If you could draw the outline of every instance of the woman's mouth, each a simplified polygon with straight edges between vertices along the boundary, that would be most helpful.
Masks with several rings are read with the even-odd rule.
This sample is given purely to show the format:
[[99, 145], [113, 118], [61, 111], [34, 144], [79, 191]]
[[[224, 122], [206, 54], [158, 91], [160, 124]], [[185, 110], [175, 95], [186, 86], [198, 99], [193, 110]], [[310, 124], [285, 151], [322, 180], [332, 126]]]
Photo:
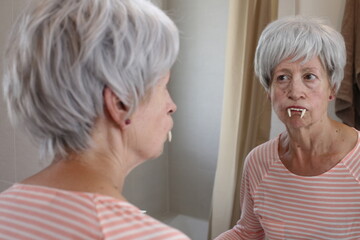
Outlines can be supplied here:
[[307, 110], [308, 109], [302, 108], [289, 107], [288, 109], [287, 107], [287, 112], [289, 117], [291, 118], [292, 116], [292, 112], [296, 112], [301, 113], [300, 118], [302, 119], [304, 116]]

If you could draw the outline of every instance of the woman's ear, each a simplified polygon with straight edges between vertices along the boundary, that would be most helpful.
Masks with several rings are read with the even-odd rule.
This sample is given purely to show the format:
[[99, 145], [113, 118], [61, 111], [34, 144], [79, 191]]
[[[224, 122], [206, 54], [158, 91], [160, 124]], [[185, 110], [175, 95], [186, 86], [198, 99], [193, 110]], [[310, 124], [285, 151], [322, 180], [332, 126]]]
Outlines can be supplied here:
[[329, 101], [333, 101], [331, 100], [335, 99], [336, 95], [336, 92], [335, 87], [332, 87], [329, 98]]
[[128, 109], [123, 103], [111, 89], [107, 87], [105, 87], [103, 92], [104, 106], [104, 111], [106, 111], [109, 118], [117, 125], [122, 128], [123, 128], [128, 125], [128, 119], [126, 118], [128, 113]]

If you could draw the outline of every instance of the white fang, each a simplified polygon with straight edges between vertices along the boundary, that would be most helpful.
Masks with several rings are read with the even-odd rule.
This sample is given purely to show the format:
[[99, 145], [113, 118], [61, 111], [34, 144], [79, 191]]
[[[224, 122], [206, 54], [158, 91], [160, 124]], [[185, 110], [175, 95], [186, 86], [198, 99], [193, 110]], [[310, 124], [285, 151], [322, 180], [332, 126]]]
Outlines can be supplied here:
[[290, 117], [292, 117], [292, 115], [291, 111], [294, 111], [301, 112], [301, 114], [300, 118], [303, 118], [307, 110], [308, 109], [298, 108], [288, 108], [287, 110], [289, 118]]
[[172, 134], [170, 130], [168, 133], [168, 141], [171, 142], [172, 138]]
[[300, 118], [302, 119], [304, 116], [306, 112], [306, 109], [302, 109], [302, 112]]
[[290, 108], [287, 109], [288, 115], [290, 117], [292, 117], [291, 110]]

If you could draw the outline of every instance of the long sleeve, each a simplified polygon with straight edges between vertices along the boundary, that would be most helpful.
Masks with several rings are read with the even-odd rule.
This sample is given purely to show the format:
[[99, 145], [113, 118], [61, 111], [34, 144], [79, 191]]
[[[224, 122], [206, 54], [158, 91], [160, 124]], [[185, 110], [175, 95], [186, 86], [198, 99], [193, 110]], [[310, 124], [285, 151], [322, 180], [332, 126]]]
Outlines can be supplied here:
[[360, 239], [360, 163], [360, 130], [357, 144], [339, 163], [330, 170], [317, 176], [299, 176], [289, 171], [281, 161], [277, 150], [279, 141], [270, 141], [254, 149], [248, 156], [241, 186], [241, 205], [242, 213], [239, 221], [232, 229], [222, 234], [216, 239], [229, 240], [247, 239], [245, 240], [264, 239], [280, 240], [287, 239]]
[[252, 173], [254, 169], [249, 166], [248, 161], [245, 161], [245, 163], [240, 192], [241, 216], [239, 220], [235, 226], [231, 229], [223, 233], [216, 238], [216, 240], [233, 240], [242, 239], [246, 240], [264, 239], [264, 232], [257, 218], [254, 213], [254, 207], [253, 194], [254, 182], [252, 178]]

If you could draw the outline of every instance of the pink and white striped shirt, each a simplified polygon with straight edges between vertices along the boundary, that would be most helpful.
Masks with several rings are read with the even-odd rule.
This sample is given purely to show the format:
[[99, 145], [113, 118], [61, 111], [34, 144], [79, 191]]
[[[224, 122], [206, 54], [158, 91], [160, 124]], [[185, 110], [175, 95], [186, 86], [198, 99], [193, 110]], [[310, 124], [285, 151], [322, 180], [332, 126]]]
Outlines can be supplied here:
[[278, 151], [279, 138], [271, 140], [255, 148], [247, 157], [244, 168], [244, 173], [241, 188], [241, 205], [242, 211], [240, 219], [235, 227], [215, 239], [269, 239], [273, 240], [282, 239], [314, 239], [318, 240], [325, 239], [339, 239], [343, 240], [360, 239], [360, 132], [358, 132], [358, 141], [355, 147], [334, 167], [327, 172], [317, 176], [299, 176], [292, 173], [284, 166], [279, 158]]
[[146, 240], [190, 240], [184, 234], [142, 213], [139, 209], [127, 202], [118, 200], [114, 198], [97, 194], [67, 191], [44, 187], [30, 185], [14, 184], [12, 187], [0, 194], [0, 239], [32, 239], [36, 240], [45, 239], [107, 239]]

